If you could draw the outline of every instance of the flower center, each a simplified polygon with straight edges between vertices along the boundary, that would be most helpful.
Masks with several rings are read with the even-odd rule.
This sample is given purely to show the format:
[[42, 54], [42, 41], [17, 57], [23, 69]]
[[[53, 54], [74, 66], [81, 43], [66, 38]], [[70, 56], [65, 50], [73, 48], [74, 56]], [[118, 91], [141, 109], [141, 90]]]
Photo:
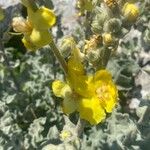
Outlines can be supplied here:
[[96, 89], [96, 93], [98, 98], [101, 100], [105, 100], [109, 98], [109, 87], [106, 85], [104, 85]]

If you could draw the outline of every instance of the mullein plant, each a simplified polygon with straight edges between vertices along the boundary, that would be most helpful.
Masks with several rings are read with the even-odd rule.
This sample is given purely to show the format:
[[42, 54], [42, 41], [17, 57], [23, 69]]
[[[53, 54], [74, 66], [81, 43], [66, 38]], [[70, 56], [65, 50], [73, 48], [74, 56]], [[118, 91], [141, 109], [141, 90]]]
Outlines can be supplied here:
[[[23, 34], [23, 38], [22, 41], [27, 49], [34, 51], [48, 44], [49, 44], [51, 48], [59, 62], [65, 74], [65, 81], [55, 80], [52, 84], [52, 89], [55, 96], [62, 98], [62, 111], [68, 116], [73, 113], [78, 113], [79, 115], [80, 124], [78, 127], [83, 129], [83, 122], [87, 122], [92, 125], [96, 125], [102, 122], [106, 117], [106, 113], [111, 113], [118, 102], [118, 91], [116, 86], [112, 79], [111, 73], [106, 69], [107, 64], [112, 54], [118, 47], [119, 39], [123, 37], [139, 16], [139, 10], [137, 6], [134, 1], [116, 0], [104, 0], [99, 2], [95, 0], [87, 0], [89, 1], [81, 0], [77, 0], [77, 6], [80, 11], [80, 15], [85, 14], [88, 12], [94, 16], [92, 19], [91, 30], [94, 32], [90, 39], [86, 39], [84, 47], [81, 51], [72, 37], [65, 39], [62, 44], [63, 52], [67, 51], [67, 63], [66, 61], [57, 48], [55, 44], [51, 33], [49, 29], [54, 25], [56, 21], [56, 17], [53, 11], [45, 7], [37, 7], [34, 1], [30, 0], [22, 0], [23, 5], [27, 8], [28, 17], [25, 19], [21, 17], [13, 19], [13, 23], [12, 23], [14, 30]], [[93, 74], [88, 73], [86, 65], [84, 65], [84, 61], [91, 65], [94, 70]], [[75, 133], [69, 134], [65, 131], [60, 134], [66, 137], [70, 136]], [[79, 131], [79, 129], [73, 131]]]

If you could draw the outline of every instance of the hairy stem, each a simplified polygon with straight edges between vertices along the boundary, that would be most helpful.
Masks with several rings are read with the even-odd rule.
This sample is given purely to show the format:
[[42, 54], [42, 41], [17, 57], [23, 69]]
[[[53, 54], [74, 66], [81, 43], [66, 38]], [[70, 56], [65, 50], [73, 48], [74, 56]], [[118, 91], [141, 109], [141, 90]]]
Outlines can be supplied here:
[[67, 69], [67, 64], [65, 60], [59, 51], [53, 40], [52, 40], [49, 45], [51, 48], [55, 56], [59, 62], [66, 76], [67, 76], [68, 68]]
[[76, 129], [77, 137], [80, 137], [82, 135], [85, 125], [86, 125], [86, 121], [82, 119], [79, 118], [78, 122], [76, 126]]
[[150, 113], [150, 107], [148, 106], [143, 114], [140, 119], [139, 118], [138, 124], [141, 125], [147, 121], [148, 119], [149, 121]]
[[111, 48], [107, 47], [105, 47], [102, 51], [100, 55], [101, 55], [100, 66], [99, 64], [96, 68], [96, 70], [102, 69], [105, 69], [106, 68], [111, 55]]
[[107, 65], [111, 54], [111, 49], [107, 47], [106, 47], [103, 54], [103, 61], [102, 65], [104, 65], [101, 67], [106, 68]]
[[28, 8], [33, 9], [31, 10], [35, 12], [38, 8], [35, 2], [35, 0], [21, 0], [22, 3]]

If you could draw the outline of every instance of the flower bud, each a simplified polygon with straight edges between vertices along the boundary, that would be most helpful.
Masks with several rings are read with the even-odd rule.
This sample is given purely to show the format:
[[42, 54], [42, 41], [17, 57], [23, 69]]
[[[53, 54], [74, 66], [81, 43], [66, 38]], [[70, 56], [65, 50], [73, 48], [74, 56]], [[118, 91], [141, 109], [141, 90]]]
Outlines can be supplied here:
[[115, 0], [104, 0], [104, 1], [109, 8], [112, 9], [116, 7], [117, 5], [117, 1]]
[[60, 46], [61, 52], [64, 57], [68, 57], [71, 53], [71, 52], [74, 48], [76, 45], [74, 39], [71, 37], [67, 37], [69, 38], [64, 38], [61, 42]]
[[121, 29], [121, 24], [122, 24], [121, 20], [116, 18], [113, 18], [105, 22], [104, 27], [104, 31], [107, 32], [116, 33], [120, 31]]
[[65, 86], [62, 90], [61, 92], [62, 96], [68, 98], [72, 98], [74, 94], [73, 94], [72, 90], [69, 86]]
[[89, 51], [86, 55], [87, 59], [89, 62], [90, 63], [95, 66], [97, 66], [98, 62], [99, 64], [100, 58], [100, 51], [98, 48], [97, 50]]
[[92, 31], [95, 33], [101, 34], [103, 31], [103, 27], [104, 23], [109, 17], [106, 11], [104, 9], [103, 11], [97, 12], [97, 14], [95, 18], [94, 18], [91, 27], [92, 25]]
[[22, 17], [14, 17], [12, 21], [12, 26], [14, 31], [22, 33], [27, 33], [32, 31], [32, 27], [30, 23]]
[[98, 49], [98, 44], [99, 46], [102, 42], [102, 37], [99, 35], [94, 35], [89, 39], [91, 40], [87, 40], [86, 43], [85, 47], [84, 48], [85, 53], [87, 53], [87, 52], [92, 50], [92, 51], [96, 49], [97, 47]]
[[136, 21], [137, 17], [138, 19], [139, 13], [139, 9], [135, 4], [129, 3], [125, 3], [122, 10], [123, 14], [123, 15], [127, 21], [132, 22]]
[[114, 41], [112, 36], [111, 33], [104, 33], [103, 36], [103, 44], [106, 45], [112, 45], [113, 41]]
[[69, 85], [68, 85], [61, 81], [57, 80], [55, 80], [52, 84], [52, 89], [54, 93], [57, 97], [69, 98], [69, 99], [73, 97], [73, 93], [72, 90]]
[[94, 33], [98, 33], [101, 34], [103, 30], [103, 28], [102, 24], [101, 24], [95, 19], [94, 21], [93, 19], [92, 26], [92, 30]]

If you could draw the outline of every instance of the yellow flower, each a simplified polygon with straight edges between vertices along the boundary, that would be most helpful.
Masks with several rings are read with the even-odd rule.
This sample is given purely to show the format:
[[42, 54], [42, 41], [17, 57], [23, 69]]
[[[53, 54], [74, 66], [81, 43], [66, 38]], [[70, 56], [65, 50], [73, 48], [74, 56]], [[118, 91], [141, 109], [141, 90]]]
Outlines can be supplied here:
[[12, 23], [13, 27], [16, 32], [20, 32], [24, 34], [22, 41], [27, 49], [34, 50], [35, 50], [44, 46], [48, 44], [49, 44], [52, 39], [51, 35], [48, 30], [55, 24], [56, 20], [55, 13], [54, 15], [53, 11], [45, 7], [41, 7], [34, 11], [29, 8], [27, 8], [28, 16], [27, 20], [18, 18], [14, 18]]
[[106, 70], [102, 70], [98, 71], [93, 75], [86, 75], [84, 69], [84, 68], [80, 60], [77, 60], [78, 56], [74, 53], [71, 57], [68, 62], [68, 72], [67, 81], [66, 83], [58, 80], [53, 82], [52, 87], [52, 89], [55, 95], [64, 99], [62, 103], [62, 106], [64, 113], [69, 114], [75, 111], [79, 112], [80, 118], [84, 119], [90, 122], [91, 125], [97, 124], [107, 117], [105, 112], [111, 113], [113, 109], [117, 102], [118, 92], [117, 94], [117, 89], [115, 85], [112, 80], [111, 74]]
[[60, 135], [60, 137], [63, 141], [70, 138], [72, 135], [70, 131], [63, 130]]
[[125, 3], [122, 10], [123, 14], [123, 15], [126, 19], [127, 20], [131, 22], [137, 21], [135, 20], [138, 18], [139, 14], [139, 9], [135, 4], [129, 3]]

